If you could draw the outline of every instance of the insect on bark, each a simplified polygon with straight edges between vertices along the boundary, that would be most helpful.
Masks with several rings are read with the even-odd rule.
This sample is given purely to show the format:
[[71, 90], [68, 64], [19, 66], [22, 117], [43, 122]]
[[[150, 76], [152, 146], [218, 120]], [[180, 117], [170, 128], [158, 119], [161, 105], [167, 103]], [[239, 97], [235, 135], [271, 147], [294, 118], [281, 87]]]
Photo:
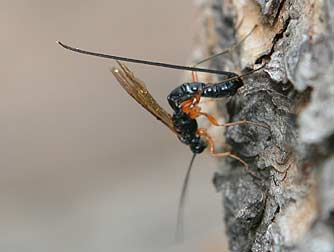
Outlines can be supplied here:
[[[229, 152], [216, 152], [213, 137], [208, 133], [206, 128], [200, 128], [196, 120], [200, 116], [206, 117], [212, 125], [226, 127], [248, 123], [263, 127], [268, 127], [262, 124], [245, 120], [219, 124], [215, 117], [208, 113], [202, 111], [199, 105], [201, 97], [216, 98], [229, 97], [235, 95], [240, 87], [244, 84], [242, 78], [243, 77], [261, 69], [263, 66], [253, 70], [243, 75], [239, 75], [235, 73], [210, 69], [170, 64], [136, 59], [117, 56], [88, 51], [72, 47], [58, 41], [56, 42], [64, 48], [79, 53], [99, 57], [116, 60], [120, 68], [113, 67], [111, 71], [119, 83], [126, 91], [131, 96], [142, 106], [155, 117], [168, 127], [178, 138], [183, 143], [189, 146], [193, 154], [184, 179], [179, 203], [177, 224], [178, 228], [178, 234], [181, 234], [184, 203], [191, 169], [196, 155], [202, 153], [207, 147], [212, 155], [218, 157], [229, 157], [237, 160], [247, 167], [247, 163], [237, 156]], [[168, 96], [167, 99], [174, 113], [171, 114], [161, 107], [148, 90], [144, 82], [137, 78], [131, 70], [124, 64], [121, 61], [150, 65], [181, 70], [193, 71], [193, 82], [184, 83], [172, 90]], [[226, 78], [222, 81], [217, 83], [205, 83], [197, 81], [196, 72], [203, 72], [222, 75]], [[214, 56], [221, 55], [221, 53]]]

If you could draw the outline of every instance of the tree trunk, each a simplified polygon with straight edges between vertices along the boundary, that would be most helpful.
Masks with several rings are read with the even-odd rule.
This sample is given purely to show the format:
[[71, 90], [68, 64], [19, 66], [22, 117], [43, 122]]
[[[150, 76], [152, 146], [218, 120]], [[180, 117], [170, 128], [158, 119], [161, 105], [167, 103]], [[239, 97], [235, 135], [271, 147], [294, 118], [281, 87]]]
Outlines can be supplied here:
[[[217, 103], [219, 113], [227, 113], [229, 121], [247, 120], [268, 125], [270, 129], [249, 124], [226, 128], [225, 139], [234, 153], [249, 164], [248, 170], [239, 162], [228, 157], [221, 161], [221, 171], [214, 176], [214, 184], [223, 196], [223, 212], [230, 251], [334, 251], [334, 89], [333, 76], [334, 72], [333, 17], [333, 0], [244, 0], [204, 0], [198, 2], [199, 20], [203, 29], [199, 32], [198, 43], [199, 47], [195, 54], [198, 59], [204, 56], [203, 50], [209, 55], [220, 51], [245, 38], [231, 53], [212, 59], [210, 67], [232, 71], [246, 73], [266, 62], [265, 68], [243, 77], [244, 84], [239, 93], [224, 103]], [[212, 80], [212, 75], [200, 76], [208, 81]], [[215, 136], [217, 143], [221, 140], [221, 130], [219, 135]]]

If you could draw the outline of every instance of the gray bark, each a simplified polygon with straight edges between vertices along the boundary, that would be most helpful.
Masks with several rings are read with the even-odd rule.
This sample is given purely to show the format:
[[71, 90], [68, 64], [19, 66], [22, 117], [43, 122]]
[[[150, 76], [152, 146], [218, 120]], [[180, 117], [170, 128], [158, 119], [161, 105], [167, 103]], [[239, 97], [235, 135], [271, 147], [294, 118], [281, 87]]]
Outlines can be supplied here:
[[[248, 124], [227, 128], [225, 138], [232, 151], [248, 163], [249, 167], [248, 171], [237, 161], [227, 158], [220, 162], [221, 171], [214, 176], [214, 183], [218, 191], [222, 191], [224, 221], [231, 251], [334, 251], [334, 89], [333, 0], [300, 0], [238, 1], [208, 0], [198, 2], [199, 20], [202, 25], [198, 38], [197, 58], [216, 53], [244, 37], [256, 26], [254, 30], [234, 52], [215, 58], [211, 64], [212, 68], [248, 72], [247, 67], [256, 68], [262, 62], [268, 62], [263, 69], [243, 78], [245, 84], [240, 93], [224, 103], [218, 103], [218, 112], [227, 113], [229, 121], [247, 120], [262, 123], [270, 126], [270, 130]], [[212, 81], [211, 76], [203, 76], [208, 81]], [[214, 138], [220, 142], [221, 134]]]

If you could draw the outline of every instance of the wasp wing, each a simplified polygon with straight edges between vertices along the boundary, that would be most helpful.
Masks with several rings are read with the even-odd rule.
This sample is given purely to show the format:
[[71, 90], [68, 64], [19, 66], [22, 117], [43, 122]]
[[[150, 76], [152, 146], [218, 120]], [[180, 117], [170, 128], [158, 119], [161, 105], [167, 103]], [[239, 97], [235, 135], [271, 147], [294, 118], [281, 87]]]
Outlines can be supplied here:
[[171, 115], [162, 108], [152, 96], [147, 89], [143, 81], [135, 77], [133, 73], [126, 65], [121, 63], [117, 61], [120, 67], [120, 69], [114, 67], [111, 70], [113, 74], [122, 87], [126, 90], [128, 94], [132, 96], [136, 101], [159, 120], [161, 121], [170, 129], [176, 134], [177, 134], [174, 128]]

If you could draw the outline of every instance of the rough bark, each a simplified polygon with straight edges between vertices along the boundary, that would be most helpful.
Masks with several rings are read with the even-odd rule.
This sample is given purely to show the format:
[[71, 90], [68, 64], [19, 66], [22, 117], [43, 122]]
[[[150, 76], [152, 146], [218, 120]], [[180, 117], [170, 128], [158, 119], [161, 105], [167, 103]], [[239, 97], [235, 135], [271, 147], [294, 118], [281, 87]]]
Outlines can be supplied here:
[[[334, 251], [334, 93], [333, 0], [271, 0], [267, 1], [235, 0], [228, 1], [218, 0], [198, 1], [199, 16], [198, 20], [202, 25], [194, 60], [218, 52], [243, 38], [255, 27], [252, 33], [233, 52], [214, 59], [211, 63], [211, 67], [224, 70], [248, 72], [248, 67], [255, 68], [266, 61], [266, 67], [243, 78], [245, 84], [240, 93], [224, 103], [218, 103], [218, 112], [228, 114], [230, 122], [245, 119], [250, 121], [263, 123], [269, 126], [271, 130], [247, 124], [231, 127], [226, 130], [225, 138], [232, 151], [248, 163], [248, 171], [237, 161], [227, 158], [221, 161], [221, 171], [214, 176], [214, 184], [223, 196], [223, 214], [231, 251]], [[223, 140], [220, 133], [215, 138], [218, 142]], [[201, 76], [212, 82], [212, 76]]]

